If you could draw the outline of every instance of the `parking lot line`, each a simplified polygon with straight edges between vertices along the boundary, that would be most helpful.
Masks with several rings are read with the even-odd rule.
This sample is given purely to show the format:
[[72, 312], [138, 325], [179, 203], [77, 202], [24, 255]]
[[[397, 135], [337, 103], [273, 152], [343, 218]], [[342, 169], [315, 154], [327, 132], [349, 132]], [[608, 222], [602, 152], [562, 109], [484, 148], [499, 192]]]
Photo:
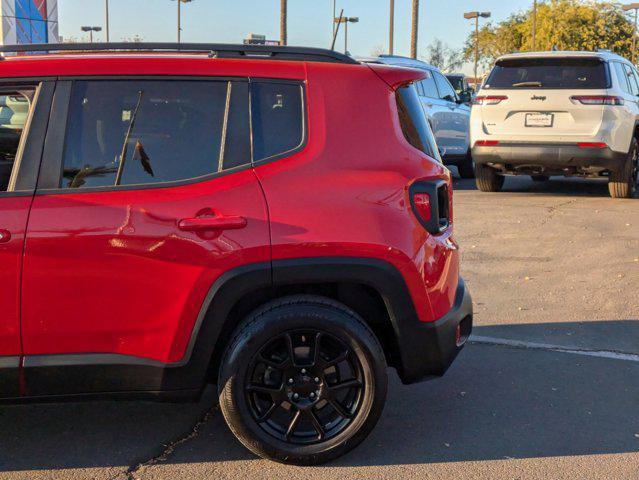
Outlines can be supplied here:
[[551, 351], [586, 356], [634, 362], [639, 362], [639, 355], [628, 353], [603, 350], [595, 350], [581, 349], [574, 347], [569, 347], [558, 345], [522, 341], [500, 338], [478, 336], [473, 335], [470, 339], [470, 343], [492, 345], [497, 345], [536, 350]]

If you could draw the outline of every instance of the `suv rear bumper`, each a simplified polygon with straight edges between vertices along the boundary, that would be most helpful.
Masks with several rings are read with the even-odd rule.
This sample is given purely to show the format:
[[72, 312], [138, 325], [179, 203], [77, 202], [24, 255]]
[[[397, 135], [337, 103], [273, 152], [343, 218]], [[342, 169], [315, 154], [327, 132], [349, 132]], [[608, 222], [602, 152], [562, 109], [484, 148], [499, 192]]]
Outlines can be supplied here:
[[[450, 366], [463, 347], [472, 331], [473, 313], [473, 308], [471, 296], [461, 277], [456, 292], [455, 301], [451, 309], [445, 316], [434, 322], [428, 323], [417, 321], [404, 324], [398, 324], [398, 339], [401, 357], [401, 364], [397, 370], [403, 383], [410, 384], [432, 377], [442, 376]], [[457, 336], [458, 326], [461, 336]]]
[[534, 143], [528, 144], [513, 143], [494, 146], [475, 146], [472, 150], [473, 158], [476, 164], [490, 164], [504, 171], [525, 170], [527, 166], [533, 169], [538, 168], [556, 172], [560, 172], [566, 169], [578, 171], [589, 171], [593, 173], [597, 171], [616, 170], [622, 166], [627, 157], [626, 153], [613, 151], [609, 147], [601, 149], [593, 148], [581, 148], [577, 145], [561, 144], [542, 144]]

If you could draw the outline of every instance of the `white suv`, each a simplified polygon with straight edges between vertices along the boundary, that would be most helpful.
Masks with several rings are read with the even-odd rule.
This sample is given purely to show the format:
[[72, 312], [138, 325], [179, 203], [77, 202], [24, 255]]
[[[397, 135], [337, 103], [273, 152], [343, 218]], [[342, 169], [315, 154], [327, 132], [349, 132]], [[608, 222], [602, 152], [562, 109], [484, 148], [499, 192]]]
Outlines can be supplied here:
[[637, 188], [639, 124], [639, 75], [633, 65], [625, 59], [609, 52], [545, 52], [507, 55], [498, 59], [474, 103], [471, 115], [471, 143], [478, 188], [483, 191], [500, 191], [504, 182], [504, 175], [531, 175], [534, 181], [543, 181], [554, 175], [609, 178], [609, 189], [612, 197], [626, 198], [633, 196]]

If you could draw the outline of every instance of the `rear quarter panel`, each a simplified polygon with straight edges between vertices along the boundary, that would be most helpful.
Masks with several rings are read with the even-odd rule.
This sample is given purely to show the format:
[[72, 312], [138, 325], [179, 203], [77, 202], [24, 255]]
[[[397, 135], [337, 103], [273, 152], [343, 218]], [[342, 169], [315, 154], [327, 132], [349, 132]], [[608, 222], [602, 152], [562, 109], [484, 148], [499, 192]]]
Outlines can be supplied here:
[[332, 256], [370, 257], [388, 261], [403, 274], [420, 318], [424, 321], [433, 321], [447, 312], [453, 302], [458, 279], [458, 252], [451, 231], [437, 237], [428, 235], [411, 213], [408, 192], [409, 184], [420, 178], [443, 178], [450, 182], [450, 174], [446, 168], [426, 157], [407, 143], [403, 136], [396, 112], [395, 93], [368, 67], [308, 63], [307, 91], [308, 139], [305, 149], [290, 157], [273, 162], [256, 165], [255, 169], [265, 191], [270, 215], [273, 259]]

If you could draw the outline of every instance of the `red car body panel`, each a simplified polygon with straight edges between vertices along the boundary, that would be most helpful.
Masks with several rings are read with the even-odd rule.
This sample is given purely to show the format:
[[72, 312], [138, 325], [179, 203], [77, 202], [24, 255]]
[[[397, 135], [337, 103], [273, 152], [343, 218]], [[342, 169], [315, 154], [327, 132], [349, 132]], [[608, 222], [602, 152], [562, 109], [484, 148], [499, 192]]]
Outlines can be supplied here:
[[[450, 230], [439, 236], [430, 236], [412, 215], [408, 193], [409, 185], [419, 179], [441, 178], [450, 183], [450, 174], [446, 168], [430, 159], [405, 141], [398, 121], [394, 91], [378, 80], [372, 70], [364, 68], [354, 69], [347, 75], [335, 75], [335, 65], [309, 64], [307, 86], [309, 127], [307, 148], [291, 157], [256, 167], [256, 171], [266, 193], [271, 221], [274, 260], [308, 256], [366, 256], [386, 260], [400, 270], [408, 285], [420, 319], [427, 322], [436, 320], [450, 310], [458, 283], [458, 252]], [[342, 117], [348, 111], [348, 122], [335, 122], [330, 120]], [[354, 134], [358, 129], [366, 129], [366, 135]], [[353, 141], [354, 136], [365, 141]]]
[[[185, 186], [88, 193], [69, 193], [37, 195], [34, 200], [28, 227], [23, 284], [23, 341], [25, 355], [72, 353], [111, 353], [144, 357], [166, 363], [177, 362], [183, 357], [199, 310], [210, 287], [221, 274], [238, 265], [269, 260], [270, 254], [267, 210], [262, 191], [252, 171], [248, 170]], [[193, 232], [180, 230], [177, 223], [182, 219], [212, 214], [228, 216], [237, 215], [247, 219], [247, 228], [215, 232]]]
[[[190, 185], [114, 191], [44, 193], [35, 195], [28, 225], [22, 285], [22, 338], [24, 355], [79, 353], [112, 353], [142, 357], [169, 364], [183, 359], [198, 312], [210, 287], [226, 270], [252, 263], [291, 258], [353, 256], [385, 260], [401, 271], [421, 322], [434, 322], [452, 307], [458, 283], [459, 255], [451, 227], [440, 235], [429, 235], [412, 213], [408, 187], [420, 179], [443, 179], [453, 192], [449, 170], [411, 146], [404, 138], [398, 119], [394, 87], [422, 74], [397, 73], [386, 67], [375, 73], [377, 67], [323, 63], [256, 60], [210, 59], [201, 55], [80, 55], [10, 58], [0, 65], [2, 77], [147, 76], [163, 75], [276, 78], [306, 81], [308, 127], [306, 147], [289, 157]], [[0, 306], [15, 319], [0, 328], [0, 354], [18, 353], [18, 282], [26, 208], [32, 197], [11, 199], [19, 213], [13, 241], [0, 249], [11, 268], [2, 271], [9, 288], [3, 290]], [[178, 229], [180, 219], [213, 213], [247, 218], [247, 227], [214, 235]]]
[[21, 354], [20, 323], [20, 289], [24, 241], [29, 209], [32, 199], [32, 195], [18, 197], [0, 198], [0, 225], [2, 229], [0, 233], [2, 240], [0, 244], [0, 279], [2, 286], [0, 290], [0, 307], [2, 311], [2, 320], [0, 324], [0, 355], [12, 356]]

